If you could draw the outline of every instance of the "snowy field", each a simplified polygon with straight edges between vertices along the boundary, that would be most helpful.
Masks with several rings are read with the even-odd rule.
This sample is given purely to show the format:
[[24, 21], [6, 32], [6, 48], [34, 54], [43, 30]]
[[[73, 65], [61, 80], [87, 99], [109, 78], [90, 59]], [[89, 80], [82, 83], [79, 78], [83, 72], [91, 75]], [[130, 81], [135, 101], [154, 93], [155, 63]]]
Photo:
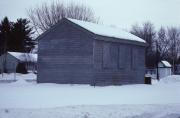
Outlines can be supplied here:
[[28, 81], [31, 80], [35, 80], [36, 76], [33, 74], [22, 75], [20, 74], [16, 74], [16, 82], [2, 82], [3, 79], [9, 80], [14, 79], [14, 74], [7, 74], [2, 78], [1, 74], [0, 76], [0, 118], [65, 118], [143, 118], [180, 118], [180, 76], [176, 75], [171, 76], [164, 78], [159, 82], [153, 80], [153, 85], [145, 85], [141, 84], [137, 85], [112, 86], [100, 87], [96, 87], [85, 85], [71, 85], [49, 84], [38, 84], [34, 81]]
[[15, 73], [8, 74], [4, 73], [5, 74], [0, 74], [0, 85], [2, 82], [6, 82], [4, 83], [9, 82], [10, 82], [18, 80], [24, 80], [31, 81], [35, 81], [37, 77], [36, 76], [34, 73], [25, 74]]

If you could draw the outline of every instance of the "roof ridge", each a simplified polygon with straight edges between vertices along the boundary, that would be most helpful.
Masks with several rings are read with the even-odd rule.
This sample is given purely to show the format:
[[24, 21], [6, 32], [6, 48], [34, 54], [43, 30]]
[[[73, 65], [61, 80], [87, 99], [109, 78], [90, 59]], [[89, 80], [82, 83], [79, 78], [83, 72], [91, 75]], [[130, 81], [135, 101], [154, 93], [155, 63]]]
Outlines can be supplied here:
[[68, 18], [64, 18], [71, 22], [77, 24], [77, 25], [82, 27], [91, 32], [98, 35], [109, 37], [121, 39], [127, 40], [138, 41], [136, 42], [146, 43], [146, 41], [140, 38], [139, 37], [132, 34], [119, 28], [115, 27], [107, 26], [108, 25], [96, 24], [91, 22], [85, 21], [74, 19]]

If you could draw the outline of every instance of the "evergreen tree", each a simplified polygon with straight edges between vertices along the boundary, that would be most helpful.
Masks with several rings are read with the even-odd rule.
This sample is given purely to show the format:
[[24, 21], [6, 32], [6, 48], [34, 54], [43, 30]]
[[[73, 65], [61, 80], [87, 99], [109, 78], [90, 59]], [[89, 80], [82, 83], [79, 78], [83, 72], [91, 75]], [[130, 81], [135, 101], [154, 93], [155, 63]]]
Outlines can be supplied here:
[[14, 23], [9, 21], [7, 17], [5, 17], [0, 23], [0, 55], [4, 54], [5, 53], [8, 51], [23, 52], [29, 52], [33, 49], [35, 44], [35, 40], [32, 39], [31, 35], [33, 34], [32, 29], [33, 28], [29, 26], [29, 21], [26, 19], [16, 19], [18, 20]]
[[29, 25], [29, 21], [26, 19], [17, 19], [17, 22], [14, 23], [12, 28], [11, 39], [8, 45], [9, 45], [9, 51], [24, 52], [30, 52], [33, 47], [34, 49], [35, 42], [32, 38], [31, 35], [33, 34], [32, 29]]
[[9, 47], [8, 46], [9, 40], [10, 42], [11, 30], [12, 26], [7, 17], [6, 17], [1, 21], [0, 26], [0, 55], [2, 55], [2, 54], [7, 52]]
[[[9, 47], [8, 47], [7, 43], [8, 44], [10, 38], [11, 30], [11, 24], [6, 16], [1, 22], [0, 25], [0, 55], [5, 54], [7, 54], [5, 53], [7, 52]], [[4, 59], [3, 57], [1, 62], [2, 64], [2, 68], [0, 70], [2, 70], [2, 72], [7, 72], [6, 65], [5, 67], [6, 63], [6, 55], [4, 57]]]

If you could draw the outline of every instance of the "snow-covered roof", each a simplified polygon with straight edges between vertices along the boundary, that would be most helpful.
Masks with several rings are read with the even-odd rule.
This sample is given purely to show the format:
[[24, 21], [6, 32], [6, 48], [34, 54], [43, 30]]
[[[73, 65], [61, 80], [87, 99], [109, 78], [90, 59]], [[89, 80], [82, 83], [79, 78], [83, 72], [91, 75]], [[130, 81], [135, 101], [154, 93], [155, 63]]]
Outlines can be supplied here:
[[93, 23], [84, 21], [76, 20], [77, 19], [72, 19], [68, 18], [68, 20], [80, 26], [93, 33], [98, 35], [110, 37], [121, 39], [132, 40], [132, 41], [136, 41], [144, 43], [147, 43], [144, 40], [128, 32], [122, 30], [118, 28], [114, 27], [107, 26]]
[[161, 61], [165, 67], [171, 67], [171, 65], [168, 61], [162, 60], [164, 61]]
[[13, 56], [19, 60], [23, 62], [28, 61], [37, 62], [37, 54], [28, 53], [16, 52], [8, 52], [9, 54]]

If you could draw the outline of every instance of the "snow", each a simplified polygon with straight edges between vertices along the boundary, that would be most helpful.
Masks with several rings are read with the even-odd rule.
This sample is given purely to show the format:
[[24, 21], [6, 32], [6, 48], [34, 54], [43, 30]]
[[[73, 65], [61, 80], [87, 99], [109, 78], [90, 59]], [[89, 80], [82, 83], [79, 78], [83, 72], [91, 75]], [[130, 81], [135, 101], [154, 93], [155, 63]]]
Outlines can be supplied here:
[[159, 80], [161, 81], [158, 83], [168, 84], [179, 83], [180, 85], [180, 75], [173, 75], [165, 77]]
[[50, 108], [32, 109], [11, 109], [13, 108], [7, 109], [0, 109], [0, 116], [2, 116], [2, 118], [179, 118], [180, 116], [180, 105], [108, 105], [110, 106], [105, 105], [97, 106], [99, 105], [96, 105], [92, 106], [70, 106], [54, 108]]
[[2, 74], [4, 75], [0, 74], [0, 83], [2, 80], [6, 80], [4, 81], [9, 80], [26, 80], [29, 81], [27, 80], [35, 81], [36, 79], [36, 75], [33, 73], [24, 74], [16, 73], [8, 73], [10, 74], [7, 73]]
[[163, 63], [165, 67], [171, 67], [171, 65], [168, 61], [162, 60], [164, 61], [160, 61]]
[[72, 19], [68, 18], [68, 20], [80, 26], [93, 33], [98, 35], [110, 37], [121, 39], [130, 40], [141, 42], [145, 43], [146, 42], [142, 39], [132, 34], [127, 32], [115, 27], [113, 27], [97, 24], [84, 21], [76, 20], [77, 19]]
[[[30, 77], [36, 77], [32, 73], [25, 75], [19, 74], [18, 81], [9, 83], [0, 83], [0, 117], [7, 118], [13, 117], [16, 118], [37, 118], [41, 117], [46, 118], [85, 118], [134, 118], [142, 117], [149, 118], [180, 118], [180, 75], [175, 75], [163, 78], [158, 82], [153, 83], [153, 85], [147, 85], [141, 84], [131, 85], [115, 86], [95, 87], [87, 85], [52, 84], [48, 83], [42, 84], [36, 84], [38, 83], [24, 81], [22, 77], [26, 80]], [[7, 75], [8, 76], [14, 76], [11, 74]]]
[[11, 85], [17, 85], [15, 86], [20, 85], [28, 85], [27, 81], [23, 79], [19, 79], [16, 81], [11, 83]]
[[29, 53], [13, 52], [8, 52], [8, 53], [18, 59], [23, 62], [28, 61], [37, 62], [37, 54]]
[[94, 87], [86, 85], [70, 85], [48, 84], [43, 84], [27, 83], [25, 87], [21, 84], [9, 83], [11, 84], [0, 84], [0, 93], [1, 97], [0, 104], [0, 108], [51, 108], [63, 106], [89, 105], [105, 105], [138, 104], [175, 104], [180, 103], [180, 85], [178, 84], [173, 86], [168, 84], [154, 85], [132, 85], [118, 86], [98, 87]]

